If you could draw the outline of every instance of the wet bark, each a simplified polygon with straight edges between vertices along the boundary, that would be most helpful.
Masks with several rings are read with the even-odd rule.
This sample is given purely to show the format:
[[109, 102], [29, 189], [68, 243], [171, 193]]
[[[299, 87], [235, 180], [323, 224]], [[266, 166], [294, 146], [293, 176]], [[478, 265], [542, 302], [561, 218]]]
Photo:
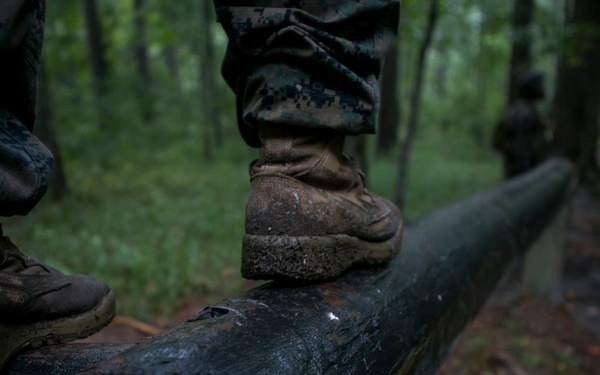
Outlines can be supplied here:
[[67, 375], [76, 374], [80, 371], [112, 357], [123, 351], [132, 347], [132, 344], [69, 344], [59, 346], [47, 347], [24, 352], [7, 364], [2, 373], [8, 375], [38, 374], [51, 375]]

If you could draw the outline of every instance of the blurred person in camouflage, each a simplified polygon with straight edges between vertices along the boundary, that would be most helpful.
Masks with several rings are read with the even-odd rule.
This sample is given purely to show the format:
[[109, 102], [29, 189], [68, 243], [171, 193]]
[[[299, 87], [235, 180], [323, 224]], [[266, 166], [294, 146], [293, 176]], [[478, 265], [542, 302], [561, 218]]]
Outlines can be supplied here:
[[493, 137], [493, 146], [495, 150], [502, 154], [504, 166], [504, 178], [508, 179], [520, 174], [536, 166], [547, 158], [549, 150], [549, 143], [545, 137], [548, 130], [547, 122], [538, 111], [537, 103], [545, 97], [544, 77], [542, 73], [532, 72], [521, 76], [518, 83], [518, 99], [512, 104], [496, 126]]
[[[380, 264], [390, 261], [399, 251], [402, 234], [401, 213], [394, 204], [369, 192], [365, 187], [363, 174], [354, 160], [342, 153], [346, 136], [375, 132], [379, 102], [378, 76], [386, 53], [397, 32], [400, 5], [398, 0], [277, 0], [242, 1], [214, 0], [217, 17], [230, 38], [222, 69], [223, 76], [236, 95], [239, 130], [247, 144], [259, 149], [259, 157], [250, 164], [251, 191], [246, 209], [246, 224], [242, 250], [242, 275], [247, 278], [310, 281], [332, 278], [359, 264]], [[1, 67], [3, 93], [0, 137], [0, 202], [3, 216], [28, 213], [44, 192], [51, 163], [51, 155], [31, 133], [35, 76], [43, 21], [42, 1], [22, 1], [0, 4], [0, 63], [10, 56], [13, 65]], [[53, 308], [54, 299], [38, 301], [39, 289], [58, 281], [68, 286], [49, 290], [49, 295], [65, 293], [59, 305], [73, 305], [82, 316], [108, 303], [109, 290], [89, 277], [73, 284], [68, 277], [27, 259], [4, 237], [0, 279], [0, 311], [2, 318], [0, 340], [17, 332], [23, 324], [47, 324], [49, 311], [54, 311], [50, 321], [58, 321], [74, 314]], [[27, 322], [21, 324], [23, 304], [39, 305], [36, 314], [27, 314]], [[4, 344], [0, 351], [5, 357], [17, 351]], [[108, 321], [111, 313], [103, 310], [103, 318], [94, 329]], [[39, 272], [46, 279], [32, 280], [29, 275]], [[16, 289], [16, 299], [4, 296]], [[51, 342], [37, 338], [35, 344]], [[78, 304], [85, 296], [87, 303]]]

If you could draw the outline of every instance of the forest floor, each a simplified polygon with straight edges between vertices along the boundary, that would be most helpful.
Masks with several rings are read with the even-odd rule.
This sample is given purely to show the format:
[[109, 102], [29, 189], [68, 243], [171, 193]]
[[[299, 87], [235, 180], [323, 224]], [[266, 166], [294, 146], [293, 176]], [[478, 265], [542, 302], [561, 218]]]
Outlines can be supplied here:
[[[600, 375], [600, 199], [580, 190], [573, 199], [565, 256], [565, 270], [561, 294], [557, 301], [521, 296], [512, 292], [513, 298], [506, 298], [510, 290], [500, 288], [490, 299], [461, 337], [440, 371], [439, 375], [549, 375], [558, 374], [581, 375]], [[206, 298], [182, 301], [181, 310], [168, 320], [159, 320], [149, 323], [141, 322], [125, 316], [117, 316], [111, 325], [99, 333], [83, 341], [109, 343], [133, 343], [178, 323], [193, 315], [208, 305]], [[249, 283], [246, 287], [251, 288], [255, 284]]]
[[[509, 290], [501, 285], [468, 328], [446, 361], [439, 375], [549, 375], [559, 374], [580, 375], [600, 375], [600, 199], [580, 190], [574, 198], [571, 209], [569, 230], [567, 236], [562, 290], [556, 301], [545, 299], [520, 296], [516, 292], [511, 299]], [[506, 284], [511, 285], [510, 279]]]

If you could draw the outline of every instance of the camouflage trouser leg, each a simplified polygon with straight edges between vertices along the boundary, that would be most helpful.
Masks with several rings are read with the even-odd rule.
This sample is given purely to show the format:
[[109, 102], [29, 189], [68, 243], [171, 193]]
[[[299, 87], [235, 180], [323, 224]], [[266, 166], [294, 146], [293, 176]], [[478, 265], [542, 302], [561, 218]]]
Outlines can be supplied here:
[[214, 0], [218, 18], [230, 39], [222, 70], [224, 78], [236, 94], [239, 125], [245, 140], [252, 146], [258, 146], [257, 125], [262, 124], [294, 125], [331, 128], [347, 134], [374, 133], [379, 103], [379, 91], [377, 80], [384, 57], [397, 32], [399, 16], [399, 0], [263, 0], [243, 2], [232, 0]]
[[49, 150], [15, 117], [7, 109], [0, 108], [0, 216], [24, 215], [29, 212], [42, 197], [46, 191], [52, 168], [53, 157]]

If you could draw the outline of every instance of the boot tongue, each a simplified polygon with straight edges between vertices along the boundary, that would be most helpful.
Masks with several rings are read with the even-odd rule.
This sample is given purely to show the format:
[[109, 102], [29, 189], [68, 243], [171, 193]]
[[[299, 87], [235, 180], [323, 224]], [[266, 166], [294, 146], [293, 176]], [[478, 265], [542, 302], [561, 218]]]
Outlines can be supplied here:
[[50, 271], [44, 266], [29, 258], [21, 252], [12, 242], [8, 237], [2, 236], [0, 239], [0, 271], [6, 272], [36, 275], [48, 274]]

